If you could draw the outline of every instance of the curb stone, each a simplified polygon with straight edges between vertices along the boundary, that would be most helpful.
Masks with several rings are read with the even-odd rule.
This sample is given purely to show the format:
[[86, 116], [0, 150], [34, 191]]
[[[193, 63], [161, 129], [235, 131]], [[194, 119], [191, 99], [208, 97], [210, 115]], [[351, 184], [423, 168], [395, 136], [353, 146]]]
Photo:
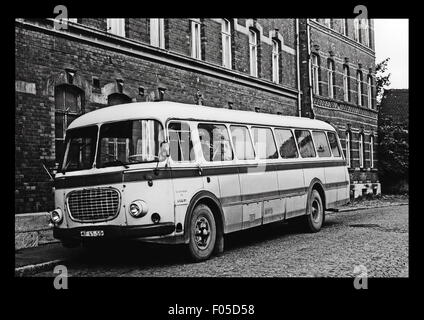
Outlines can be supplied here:
[[29, 265], [16, 268], [15, 269], [15, 276], [17, 277], [21, 277], [30, 275], [43, 271], [45, 271], [65, 261], [64, 259], [56, 259], [58, 260], [53, 260], [33, 265]]

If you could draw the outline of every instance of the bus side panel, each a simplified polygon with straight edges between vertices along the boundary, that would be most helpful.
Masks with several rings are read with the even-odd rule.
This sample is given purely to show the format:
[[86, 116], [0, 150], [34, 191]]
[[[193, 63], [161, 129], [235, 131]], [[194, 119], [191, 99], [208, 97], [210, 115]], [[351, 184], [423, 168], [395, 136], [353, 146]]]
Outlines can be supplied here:
[[284, 199], [285, 203], [281, 204], [285, 207], [285, 218], [287, 219], [294, 216], [299, 215], [300, 212], [304, 214], [306, 205], [305, 190], [304, 174], [302, 169], [293, 169], [291, 170], [284, 170], [278, 171], [278, 183], [281, 197]]
[[[264, 207], [263, 200], [270, 198], [278, 198], [278, 188], [277, 175], [276, 171], [265, 171], [265, 166], [260, 166], [256, 167], [250, 167], [240, 172], [240, 182], [243, 205], [243, 229], [245, 229], [262, 224], [264, 213]], [[274, 202], [267, 203], [267, 216], [276, 215], [282, 211], [278, 206], [279, 202], [272, 201]]]
[[220, 190], [220, 195], [221, 203], [225, 219], [224, 233], [234, 232], [242, 229], [242, 209], [240, 191], [240, 187], [238, 174], [219, 175], [218, 178]]
[[344, 181], [344, 176], [343, 167], [324, 167], [325, 175], [325, 182], [326, 204], [326, 208], [331, 208], [335, 206], [337, 202], [339, 189], [338, 183]]

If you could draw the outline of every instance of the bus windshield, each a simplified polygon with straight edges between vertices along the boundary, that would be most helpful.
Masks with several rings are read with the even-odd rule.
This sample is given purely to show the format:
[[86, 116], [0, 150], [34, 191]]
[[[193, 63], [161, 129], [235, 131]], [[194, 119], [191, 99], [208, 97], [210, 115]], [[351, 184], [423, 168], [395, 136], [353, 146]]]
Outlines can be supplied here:
[[165, 138], [162, 125], [159, 121], [153, 120], [129, 120], [103, 124], [100, 129], [99, 140], [99, 147], [96, 166], [99, 168], [103, 167], [124, 165], [137, 163], [162, 161], [166, 159], [161, 151], [161, 145]]

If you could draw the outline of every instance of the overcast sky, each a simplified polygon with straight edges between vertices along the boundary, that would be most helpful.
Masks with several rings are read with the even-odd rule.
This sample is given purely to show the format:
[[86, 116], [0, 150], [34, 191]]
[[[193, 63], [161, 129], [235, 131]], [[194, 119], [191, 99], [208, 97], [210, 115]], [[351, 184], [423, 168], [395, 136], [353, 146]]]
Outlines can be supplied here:
[[409, 37], [408, 32], [408, 19], [374, 19], [375, 44], [376, 58], [376, 64], [390, 56], [390, 60], [388, 66], [388, 72], [392, 74], [390, 78], [391, 84], [388, 88], [399, 89], [409, 88], [408, 78], [409, 74], [408, 73], [409, 69], [408, 52], [409, 45], [408, 41]]

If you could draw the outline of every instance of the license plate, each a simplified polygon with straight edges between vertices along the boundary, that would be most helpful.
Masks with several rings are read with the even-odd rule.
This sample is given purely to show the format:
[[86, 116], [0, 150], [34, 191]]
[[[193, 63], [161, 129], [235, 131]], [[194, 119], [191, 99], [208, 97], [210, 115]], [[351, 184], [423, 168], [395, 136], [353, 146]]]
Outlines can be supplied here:
[[80, 233], [81, 237], [100, 237], [104, 236], [104, 231], [102, 230], [92, 230], [88, 231], [81, 231]]

